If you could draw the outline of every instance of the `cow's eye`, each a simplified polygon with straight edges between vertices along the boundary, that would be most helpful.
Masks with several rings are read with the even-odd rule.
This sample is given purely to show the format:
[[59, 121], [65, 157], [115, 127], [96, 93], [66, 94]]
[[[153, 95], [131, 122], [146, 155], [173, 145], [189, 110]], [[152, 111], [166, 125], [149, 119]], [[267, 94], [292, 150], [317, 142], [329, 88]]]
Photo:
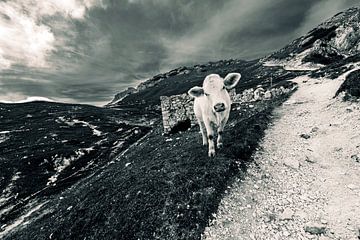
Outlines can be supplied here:
[[225, 86], [224, 85], [222, 89], [225, 90]]
[[204, 96], [209, 96], [209, 94], [207, 93], [203, 93], [206, 95]]

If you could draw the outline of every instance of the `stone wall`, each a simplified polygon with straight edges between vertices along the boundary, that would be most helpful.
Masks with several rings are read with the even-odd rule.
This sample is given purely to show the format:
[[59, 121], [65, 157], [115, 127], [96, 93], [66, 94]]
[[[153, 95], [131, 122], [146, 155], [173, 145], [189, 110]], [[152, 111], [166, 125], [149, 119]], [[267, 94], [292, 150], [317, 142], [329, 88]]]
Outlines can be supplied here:
[[186, 93], [179, 95], [175, 95], [167, 97], [167, 96], [160, 96], [161, 104], [162, 114], [164, 130], [164, 133], [170, 133], [173, 128], [180, 123], [180, 124], [190, 120], [191, 127], [196, 124], [196, 119], [193, 110], [193, 99]]
[[[193, 109], [193, 98], [186, 93], [180, 95], [166, 96], [160, 96], [162, 113], [164, 132], [166, 134], [180, 130], [185, 130], [197, 124], [197, 121]], [[264, 89], [260, 87], [256, 89], [251, 88], [246, 90], [239, 94], [236, 94], [235, 89], [231, 90], [229, 93], [231, 98], [234, 103], [243, 103], [256, 101], [269, 100], [280, 95], [290, 92], [292, 89], [285, 88], [282, 86], [278, 88], [273, 88], [265, 91]]]
[[266, 100], [270, 100], [275, 97], [288, 93], [293, 89], [291, 88], [286, 88], [282, 86], [281, 86], [277, 88], [273, 88], [266, 90], [261, 87], [254, 89], [252, 88], [244, 90], [242, 93], [237, 94], [234, 98], [233, 102], [237, 103], [241, 103], [257, 101]]

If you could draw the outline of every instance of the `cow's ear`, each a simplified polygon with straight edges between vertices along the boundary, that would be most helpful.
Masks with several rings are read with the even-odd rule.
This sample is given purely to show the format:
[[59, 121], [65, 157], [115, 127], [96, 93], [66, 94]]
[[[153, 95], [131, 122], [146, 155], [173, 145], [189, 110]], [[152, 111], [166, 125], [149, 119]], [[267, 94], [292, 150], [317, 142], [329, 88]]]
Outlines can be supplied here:
[[188, 92], [189, 95], [193, 97], [199, 97], [203, 95], [204, 95], [204, 91], [202, 87], [200, 87], [196, 86], [196, 87], [191, 88]]
[[241, 77], [241, 74], [237, 73], [229, 73], [224, 79], [224, 84], [226, 88], [227, 89], [229, 90], [234, 88], [237, 84], [239, 81]]

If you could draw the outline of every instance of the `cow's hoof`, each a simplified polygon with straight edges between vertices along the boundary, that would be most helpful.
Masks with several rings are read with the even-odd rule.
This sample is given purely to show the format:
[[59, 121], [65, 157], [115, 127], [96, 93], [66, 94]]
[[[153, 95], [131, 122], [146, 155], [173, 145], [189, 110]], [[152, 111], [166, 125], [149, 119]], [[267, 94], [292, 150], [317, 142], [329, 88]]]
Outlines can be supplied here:
[[208, 144], [208, 142], [207, 141], [203, 141], [203, 146], [209, 145]]
[[208, 152], [209, 157], [215, 157], [215, 150], [209, 150], [209, 154]]
[[223, 143], [221, 142], [219, 143], [217, 143], [217, 148], [221, 149], [223, 147]]

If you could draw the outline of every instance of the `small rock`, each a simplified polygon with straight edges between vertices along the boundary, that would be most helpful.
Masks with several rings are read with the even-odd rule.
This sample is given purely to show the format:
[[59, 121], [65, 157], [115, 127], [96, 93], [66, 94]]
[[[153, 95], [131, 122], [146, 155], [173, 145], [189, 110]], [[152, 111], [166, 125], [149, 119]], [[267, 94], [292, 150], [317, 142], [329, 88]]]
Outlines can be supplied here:
[[255, 184], [254, 187], [255, 189], [259, 189], [259, 186]]
[[311, 163], [316, 163], [316, 160], [314, 158], [307, 156], [305, 156], [305, 161]]
[[305, 135], [304, 133], [300, 135], [301, 138], [308, 139], [310, 138], [310, 135], [306, 134]]
[[348, 111], [349, 113], [353, 111], [351, 107], [347, 107], [346, 109], [347, 113]]
[[325, 219], [321, 219], [321, 223], [323, 224], [327, 224], [328, 223]]
[[346, 186], [351, 190], [354, 190], [358, 188], [359, 187], [353, 184], [349, 184], [349, 185]]
[[314, 133], [318, 131], [320, 129], [318, 127], [314, 127], [311, 129], [311, 133]]
[[294, 169], [299, 169], [300, 165], [299, 161], [295, 159], [285, 159], [284, 161], [284, 165], [290, 167]]
[[229, 220], [225, 220], [222, 222], [222, 226], [226, 228], [230, 226], [232, 222]]
[[276, 218], [274, 214], [268, 214], [270, 215], [266, 215], [264, 218], [264, 222], [267, 223], [268, 223], [275, 220]]
[[314, 235], [314, 234], [318, 235], [323, 234], [326, 232], [326, 227], [324, 225], [317, 223], [307, 223], [305, 227], [304, 228], [305, 232], [307, 232]]
[[332, 122], [334, 123], [330, 123], [329, 126], [337, 127], [341, 126], [341, 123], [339, 122]]
[[286, 208], [279, 217], [280, 220], [291, 220], [293, 217], [294, 213], [290, 208]]
[[171, 138], [169, 138], [164, 141], [169, 142], [173, 141], [173, 139]]
[[360, 157], [359, 156], [354, 154], [354, 155], [351, 156], [351, 159], [358, 163], [360, 163]]
[[285, 230], [283, 233], [284, 236], [286, 237], [290, 236], [290, 233], [289, 232]]
[[335, 146], [334, 151], [338, 152], [343, 150], [343, 148], [341, 147], [336, 147]]

